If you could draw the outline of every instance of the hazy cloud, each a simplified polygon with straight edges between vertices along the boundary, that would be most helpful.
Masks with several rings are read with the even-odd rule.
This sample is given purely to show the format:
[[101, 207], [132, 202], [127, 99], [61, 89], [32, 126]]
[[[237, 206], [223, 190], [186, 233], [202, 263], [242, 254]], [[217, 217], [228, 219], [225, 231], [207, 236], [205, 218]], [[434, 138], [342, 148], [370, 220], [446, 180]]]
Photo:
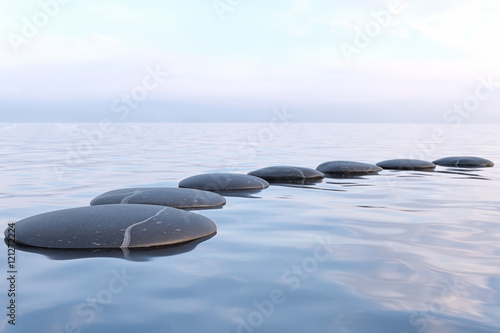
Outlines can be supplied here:
[[[351, 120], [370, 119], [374, 106], [387, 105], [381, 113], [386, 121], [401, 120], [401, 105], [408, 104], [408, 110], [426, 109], [426, 112], [407, 112], [403, 120], [411, 121], [440, 120], [444, 107], [463, 99], [476, 84], [479, 77], [492, 75], [500, 82], [499, 50], [494, 42], [500, 27], [500, 9], [494, 0], [475, 3], [468, 1], [402, 1], [403, 11], [390, 17], [390, 23], [382, 27], [363, 47], [355, 46], [359, 32], [378, 22], [374, 16], [387, 11], [389, 2], [368, 0], [352, 2], [319, 0], [274, 1], [270, 3], [243, 1], [225, 14], [222, 21], [211, 2], [151, 1], [145, 2], [100, 0], [59, 4], [58, 0], [32, 1], [0, 1], [0, 121], [15, 120], [32, 111], [28, 106], [39, 105], [38, 112], [53, 120], [62, 115], [54, 109], [68, 110], [65, 117], [76, 120], [87, 119], [88, 112], [75, 105], [88, 100], [87, 107], [109, 104], [141, 82], [146, 66], [160, 66], [171, 73], [167, 81], [147, 96], [149, 103], [141, 103], [142, 114], [159, 115], [162, 109], [198, 110], [186, 113], [190, 118], [198, 112], [212, 113], [233, 119], [252, 120], [247, 112], [253, 108], [263, 114], [276, 105], [286, 105], [306, 114], [312, 112], [317, 115], [314, 119], [336, 119]], [[498, 93], [481, 105], [477, 116], [467, 120], [500, 121]], [[352, 45], [358, 49], [348, 62], [341, 48], [342, 43]], [[24, 38], [15, 51], [12, 41], [14, 34]], [[32, 37], [25, 37], [31, 23], [36, 30]], [[43, 12], [50, 19], [42, 25]], [[343, 108], [352, 112], [340, 114]], [[73, 101], [75, 108], [67, 107]]]

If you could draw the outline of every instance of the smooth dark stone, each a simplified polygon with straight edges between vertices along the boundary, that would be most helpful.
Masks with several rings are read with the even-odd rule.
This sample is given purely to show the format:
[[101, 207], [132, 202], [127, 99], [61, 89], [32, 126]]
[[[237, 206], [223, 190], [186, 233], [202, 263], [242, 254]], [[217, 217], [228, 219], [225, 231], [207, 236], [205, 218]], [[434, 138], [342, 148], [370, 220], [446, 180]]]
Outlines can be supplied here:
[[322, 182], [323, 178], [320, 179], [318, 178], [314, 179], [299, 179], [281, 180], [277, 180], [271, 181], [270, 179], [269, 183], [276, 185], [317, 185], [317, 184]]
[[443, 158], [433, 161], [434, 164], [441, 166], [464, 167], [493, 167], [494, 163], [487, 159], [477, 157], [465, 156], [456, 156], [450, 157]]
[[430, 162], [421, 160], [413, 159], [394, 159], [392, 160], [387, 160], [377, 163], [377, 166], [381, 167], [384, 169], [407, 170], [432, 170], [437, 166]]
[[[119, 258], [134, 261], [148, 261], [152, 258], [170, 256], [185, 253], [194, 250], [197, 245], [213, 237], [215, 235], [211, 235], [194, 240], [172, 245], [147, 247], [141, 248], [130, 248], [127, 252], [119, 248], [117, 249], [54, 249], [28, 246], [20, 244], [16, 244], [16, 251], [20, 251], [44, 255], [53, 260], [68, 260], [103, 257], [110, 258]], [[5, 239], [4, 242], [8, 243]]]
[[261, 189], [253, 189], [249, 190], [234, 190], [214, 191], [220, 193], [226, 197], [231, 197], [250, 198], [248, 199], [255, 198], [261, 198], [261, 197], [257, 195], [263, 190]]
[[324, 175], [323, 173], [313, 169], [303, 167], [285, 166], [273, 166], [269, 167], [263, 168], [247, 173], [250, 175], [258, 177], [266, 180], [267, 181], [282, 181], [293, 180], [316, 179], [323, 179]]
[[265, 188], [269, 187], [269, 183], [265, 180], [254, 176], [242, 174], [228, 173], [211, 173], [209, 174], [203, 174], [197, 175], [184, 179], [179, 183], [179, 187], [184, 188], [191, 188], [209, 191], [224, 191], [247, 190], [265, 189]]
[[89, 205], [122, 204], [145, 204], [165, 206], [184, 209], [195, 208], [208, 208], [221, 206], [225, 205], [226, 201], [224, 197], [216, 193], [194, 189], [161, 187], [156, 188], [130, 188], [113, 190], [100, 195], [91, 201]]
[[384, 169], [380, 167], [372, 164], [356, 162], [348, 161], [328, 161], [330, 162], [325, 162], [319, 165], [316, 169], [326, 174], [347, 175], [358, 175], [376, 173]]
[[[377, 171], [373, 173], [363, 174], [341, 174], [329, 173], [325, 173], [325, 178], [332, 179], [341, 179], [345, 180], [352, 179], [366, 179], [366, 177], [364, 176], [371, 175], [378, 175]], [[327, 183], [329, 183], [328, 180]]]
[[109, 205], [81, 207], [50, 212], [37, 215], [16, 222], [16, 243], [37, 247], [57, 249], [97, 249], [110, 248], [126, 250], [130, 248], [138, 248], [169, 245], [181, 243], [216, 234], [216, 225], [209, 219], [201, 215], [174, 208], [151, 205], [129, 205], [113, 204]]

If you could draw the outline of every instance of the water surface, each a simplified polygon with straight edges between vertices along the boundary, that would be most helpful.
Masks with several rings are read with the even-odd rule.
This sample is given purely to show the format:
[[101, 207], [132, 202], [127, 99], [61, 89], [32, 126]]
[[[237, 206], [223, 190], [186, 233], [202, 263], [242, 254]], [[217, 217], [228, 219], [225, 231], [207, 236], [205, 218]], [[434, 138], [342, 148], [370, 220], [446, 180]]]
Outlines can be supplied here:
[[[64, 254], [17, 251], [17, 315], [15, 328], [8, 324], [4, 314], [0, 326], [6, 332], [333, 332], [498, 332], [500, 327], [500, 168], [490, 168], [462, 169], [439, 167], [433, 172], [383, 171], [378, 175], [349, 178], [330, 178], [311, 185], [281, 184], [247, 196], [228, 196], [225, 208], [195, 211], [212, 219], [218, 225], [218, 233], [212, 238], [180, 248], [138, 254], [127, 259], [118, 253], [95, 256], [79, 253]], [[104, 192], [123, 187], [176, 186], [181, 179], [200, 173], [217, 172], [247, 172], [271, 165], [294, 165], [314, 168], [328, 160], [349, 160], [372, 163], [391, 158], [419, 158], [430, 160], [453, 155], [476, 155], [500, 162], [500, 127], [487, 125], [313, 124], [284, 123], [225, 124], [122, 124], [101, 136], [97, 124], [0, 124], [0, 222], [3, 230], [11, 222], [42, 212], [88, 205], [91, 199]], [[437, 142], [431, 137], [435, 130], [444, 131], [446, 138]], [[7, 306], [7, 283], [3, 282], [2, 307]], [[2, 268], [7, 261], [7, 250], [5, 246], [0, 255]]]

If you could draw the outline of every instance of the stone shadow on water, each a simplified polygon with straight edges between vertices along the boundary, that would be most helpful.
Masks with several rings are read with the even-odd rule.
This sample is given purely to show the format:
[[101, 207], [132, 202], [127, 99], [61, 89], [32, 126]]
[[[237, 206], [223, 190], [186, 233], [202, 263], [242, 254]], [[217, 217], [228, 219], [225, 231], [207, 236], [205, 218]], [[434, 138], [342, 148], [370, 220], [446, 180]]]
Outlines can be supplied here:
[[366, 175], [367, 176], [379, 176], [379, 174], [377, 173], [367, 173], [359, 174], [361, 173], [356, 174], [352, 174], [332, 173], [325, 173], [325, 179], [367, 179]]
[[310, 189], [326, 191], [341, 192], [343, 192], [348, 191], [343, 189], [325, 188], [314, 186], [301, 185], [285, 184], [276, 184], [277, 186], [288, 187], [293, 187], [297, 188]]
[[219, 190], [217, 191], [213, 190], [211, 191], [225, 197], [232, 197], [251, 198], [263, 198], [259, 196], [255, 196], [255, 194], [259, 193], [263, 190], [261, 189], [247, 189], [243, 190]]
[[289, 187], [307, 189], [311, 189], [329, 191], [340, 192], [344, 192], [347, 190], [339, 189], [334, 189], [328, 188], [318, 187], [321, 183], [325, 184], [329, 184], [329, 182], [325, 182], [323, 179], [311, 180], [307, 180], [303, 179], [305, 180], [282, 180], [273, 182], [269, 182], [272, 186]]
[[[158, 246], [138, 248], [128, 248], [126, 252], [119, 248], [103, 249], [56, 249], [35, 247], [19, 244], [15, 244], [15, 249], [20, 251], [41, 254], [53, 260], [68, 260], [94, 258], [115, 258], [124, 259], [132, 261], [144, 262], [156, 257], [165, 257], [189, 252], [195, 249], [197, 245], [215, 236], [215, 234], [194, 240], [174, 245]], [[5, 244], [8, 245], [6, 239], [4, 239]]]
[[[335, 174], [325, 174], [325, 179], [324, 183], [331, 185], [339, 186], [344, 188], [353, 187], [375, 186], [374, 184], [368, 183], [364, 183], [356, 182], [356, 180], [366, 180], [370, 178], [366, 176], [381, 176], [377, 173], [353, 174], [341, 174], [337, 173]], [[338, 189], [335, 191], [347, 191], [342, 189]], [[332, 189], [323, 189], [326, 190], [334, 190]]]
[[323, 179], [291, 179], [287, 180], [281, 180], [267, 181], [269, 182], [271, 186], [291, 187], [304, 188], [314, 188], [314, 186], [318, 184], [323, 182]]
[[280, 180], [268, 181], [271, 185], [276, 186], [285, 185], [285, 186], [290, 184], [293, 185], [315, 185], [322, 182], [324, 180], [320, 179], [290, 179], [288, 180]]
[[[490, 180], [492, 179], [488, 178], [476, 173], [470, 173], [473, 172], [478, 172], [483, 171], [482, 168], [462, 168], [450, 167], [445, 170], [434, 171], [440, 173], [449, 174], [453, 174], [457, 175], [466, 176], [465, 178], [473, 179], [486, 180]], [[465, 177], [454, 177], [460, 179]]]

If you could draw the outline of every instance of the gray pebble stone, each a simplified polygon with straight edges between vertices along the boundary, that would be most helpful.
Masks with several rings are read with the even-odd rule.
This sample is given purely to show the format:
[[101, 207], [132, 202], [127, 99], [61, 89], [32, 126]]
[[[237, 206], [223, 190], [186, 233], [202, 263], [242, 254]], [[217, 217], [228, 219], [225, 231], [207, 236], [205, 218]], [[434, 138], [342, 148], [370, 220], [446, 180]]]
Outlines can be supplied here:
[[390, 160], [385, 160], [376, 164], [384, 169], [407, 170], [433, 170], [437, 166], [433, 163], [426, 161], [414, 159], [394, 159]]
[[226, 201], [224, 197], [216, 193], [194, 189], [166, 187], [158, 187], [154, 188], [130, 188], [113, 190], [100, 195], [93, 199], [89, 205], [122, 204], [145, 204], [165, 206], [184, 209], [193, 208], [208, 208], [221, 206], [225, 205]]
[[325, 162], [319, 165], [316, 169], [326, 174], [356, 175], [369, 174], [376, 173], [384, 169], [380, 167], [372, 164], [356, 162], [348, 161], [328, 161], [330, 162]]
[[179, 184], [179, 187], [184, 188], [191, 188], [209, 191], [226, 191], [249, 190], [255, 190], [269, 188], [269, 183], [263, 179], [250, 175], [230, 173], [210, 173], [208, 174], [203, 174], [192, 176], [182, 180]]
[[30, 246], [57, 249], [88, 249], [119, 248], [125, 252], [130, 248], [139, 248], [177, 244], [216, 234], [216, 226], [213, 221], [201, 215], [174, 208], [149, 205], [127, 205], [115, 204], [113, 205], [91, 206], [60, 210], [41, 214], [26, 218], [15, 223], [16, 235], [16, 243]]
[[450, 157], [443, 158], [433, 161], [434, 164], [441, 166], [464, 167], [493, 167], [494, 163], [487, 159], [477, 157], [465, 156], [456, 156]]
[[323, 173], [313, 169], [303, 167], [287, 166], [271, 166], [252, 171], [247, 174], [258, 177], [266, 180], [267, 181], [294, 180], [317, 179], [323, 179], [324, 177]]
[[191, 251], [195, 249], [197, 245], [213, 237], [214, 235], [200, 238], [194, 240], [177, 244], [164, 246], [157, 246], [138, 248], [128, 248], [127, 252], [119, 248], [103, 249], [62, 249], [58, 248], [54, 249], [50, 248], [35, 247], [23, 245], [18, 243], [16, 245], [16, 251], [22, 251], [44, 255], [54, 260], [70, 260], [101, 257], [114, 258], [126, 258], [127, 260], [138, 261], [147, 261], [152, 258], [176, 255]]

